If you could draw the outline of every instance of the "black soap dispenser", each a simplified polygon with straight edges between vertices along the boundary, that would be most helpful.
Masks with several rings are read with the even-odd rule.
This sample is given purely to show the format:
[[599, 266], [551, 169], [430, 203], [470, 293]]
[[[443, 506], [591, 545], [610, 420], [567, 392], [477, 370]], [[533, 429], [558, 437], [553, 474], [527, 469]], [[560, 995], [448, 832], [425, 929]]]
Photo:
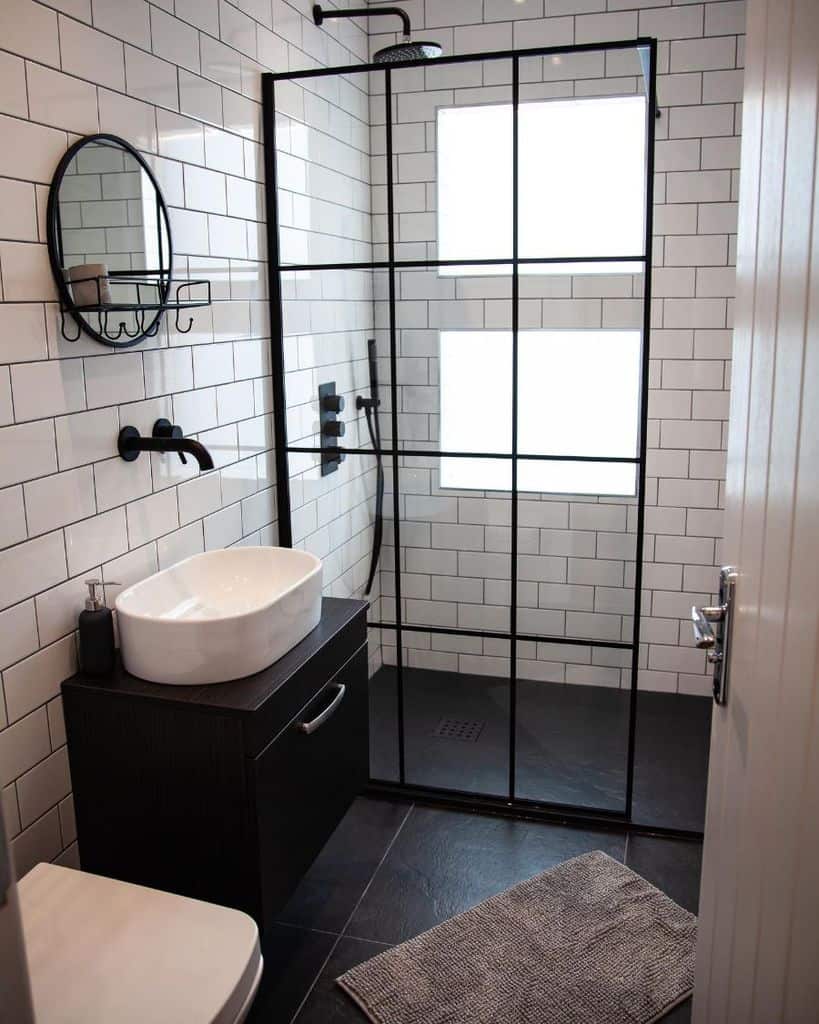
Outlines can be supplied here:
[[97, 597], [97, 587], [104, 588], [102, 581], [97, 579], [85, 580], [90, 591], [85, 603], [85, 610], [79, 614], [79, 651], [80, 665], [83, 672], [93, 675], [106, 675], [112, 672], [115, 665], [116, 651], [112, 611], [104, 605], [104, 601]]

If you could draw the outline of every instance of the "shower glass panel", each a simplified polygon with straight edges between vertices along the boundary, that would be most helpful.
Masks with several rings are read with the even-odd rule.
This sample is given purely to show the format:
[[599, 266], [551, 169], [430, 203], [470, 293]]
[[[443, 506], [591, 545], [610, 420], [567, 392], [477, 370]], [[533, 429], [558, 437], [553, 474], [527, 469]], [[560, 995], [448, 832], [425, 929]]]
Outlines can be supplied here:
[[[281, 529], [329, 560], [328, 594], [363, 596], [374, 533], [383, 532], [378, 567], [370, 593], [371, 769], [373, 780], [515, 807], [632, 820], [632, 801], [648, 800], [634, 781], [641, 578], [645, 528], [650, 253], [656, 40], [413, 61], [364, 70], [322, 69], [265, 77], [265, 124], [276, 128], [275, 162], [265, 146], [280, 224], [271, 231], [274, 369], [279, 335], [286, 388], [276, 412]], [[317, 388], [330, 373], [346, 401], [345, 459], [335, 475], [322, 477]], [[359, 402], [372, 393], [373, 371], [379, 380], [377, 445]], [[376, 515], [379, 463], [385, 479], [380, 521]], [[344, 523], [349, 496], [354, 515]]]
[[376, 71], [343, 74], [296, 80], [280, 80], [275, 87], [276, 218], [278, 222], [279, 262], [284, 265], [307, 266], [365, 263], [372, 261], [371, 182], [384, 177], [384, 155], [372, 154], [369, 106], [371, 89], [380, 72]]

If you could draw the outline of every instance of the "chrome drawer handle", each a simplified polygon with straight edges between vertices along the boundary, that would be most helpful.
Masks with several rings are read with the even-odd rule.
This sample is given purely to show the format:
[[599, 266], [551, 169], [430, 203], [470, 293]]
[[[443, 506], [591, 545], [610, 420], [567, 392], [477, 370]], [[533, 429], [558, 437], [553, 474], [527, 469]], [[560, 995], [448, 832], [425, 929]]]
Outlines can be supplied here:
[[308, 722], [298, 722], [297, 727], [300, 732], [308, 735], [313, 733], [329, 720], [338, 708], [344, 698], [346, 691], [346, 686], [343, 684], [335, 684], [337, 692], [331, 703], [315, 718]]

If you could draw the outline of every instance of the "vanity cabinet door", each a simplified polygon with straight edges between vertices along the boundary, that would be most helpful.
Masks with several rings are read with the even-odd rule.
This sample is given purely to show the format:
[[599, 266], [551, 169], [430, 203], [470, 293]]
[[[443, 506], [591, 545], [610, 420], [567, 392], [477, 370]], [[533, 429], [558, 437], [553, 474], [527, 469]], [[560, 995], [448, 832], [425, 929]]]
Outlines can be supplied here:
[[263, 926], [271, 923], [356, 796], [368, 782], [368, 695], [367, 648], [366, 643], [320, 691], [250, 765], [258, 824]]

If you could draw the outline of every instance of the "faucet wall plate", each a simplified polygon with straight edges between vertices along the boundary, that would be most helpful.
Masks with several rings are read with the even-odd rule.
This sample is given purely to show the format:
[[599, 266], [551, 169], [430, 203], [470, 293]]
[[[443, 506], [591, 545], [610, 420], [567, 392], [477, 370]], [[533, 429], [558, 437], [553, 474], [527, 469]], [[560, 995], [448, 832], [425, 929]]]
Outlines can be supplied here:
[[134, 461], [139, 457], [140, 453], [139, 449], [129, 447], [128, 442], [131, 440], [137, 439], [141, 436], [139, 430], [133, 426], [125, 426], [120, 431], [118, 437], [118, 451], [122, 459], [128, 462]]

